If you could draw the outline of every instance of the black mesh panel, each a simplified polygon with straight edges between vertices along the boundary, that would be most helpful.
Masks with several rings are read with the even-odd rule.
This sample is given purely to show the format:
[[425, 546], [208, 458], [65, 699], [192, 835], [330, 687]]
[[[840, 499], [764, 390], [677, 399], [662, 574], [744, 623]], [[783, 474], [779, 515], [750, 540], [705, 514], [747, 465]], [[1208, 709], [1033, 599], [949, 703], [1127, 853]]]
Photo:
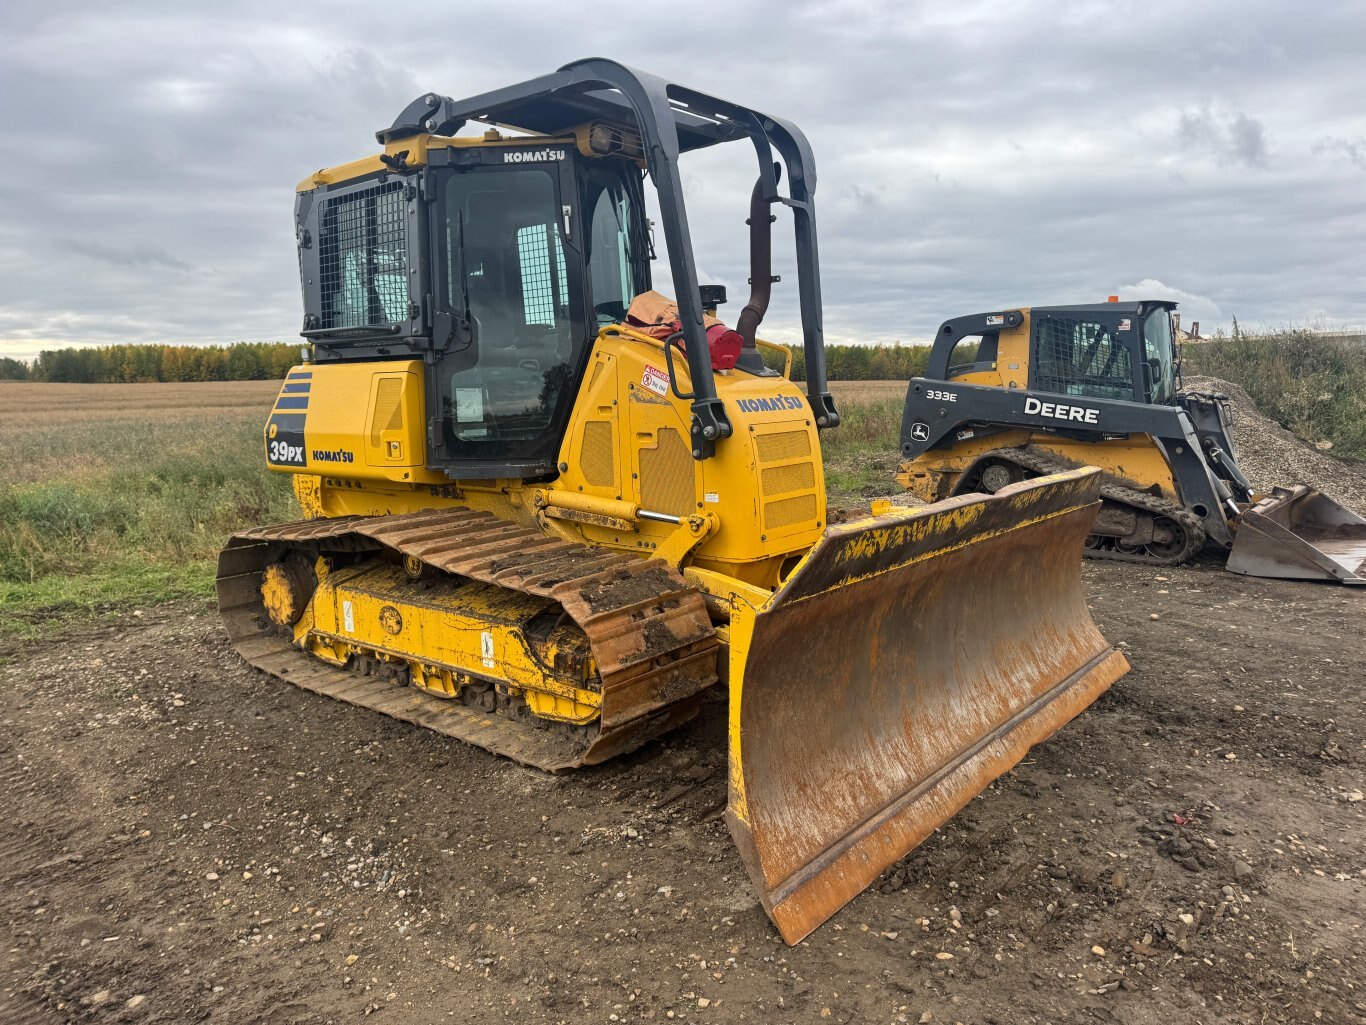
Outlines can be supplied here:
[[[567, 291], [566, 269], [557, 230], [545, 225], [535, 225], [522, 228], [517, 232], [516, 241], [518, 249], [525, 323], [551, 325], [556, 322], [558, 307]], [[553, 241], [557, 266], [555, 282], [551, 277], [549, 250]]]
[[408, 267], [404, 189], [402, 181], [391, 181], [328, 200], [322, 219], [320, 256], [323, 329], [378, 326], [408, 320]]
[[1086, 395], [1103, 398], [1134, 399], [1131, 356], [1128, 346], [1116, 338], [1109, 326], [1079, 318], [1048, 316], [1036, 320], [1036, 353], [1030, 379], [1031, 390], [1070, 395]]

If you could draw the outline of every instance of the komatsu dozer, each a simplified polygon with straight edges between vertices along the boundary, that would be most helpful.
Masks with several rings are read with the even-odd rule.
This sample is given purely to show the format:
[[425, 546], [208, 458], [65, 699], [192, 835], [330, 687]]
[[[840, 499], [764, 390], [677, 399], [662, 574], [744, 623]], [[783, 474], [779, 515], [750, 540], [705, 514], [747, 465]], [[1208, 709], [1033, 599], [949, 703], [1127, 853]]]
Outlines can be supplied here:
[[[311, 691], [385, 713], [551, 772], [593, 764], [634, 749], [693, 716], [707, 687], [729, 683], [729, 825], [763, 904], [786, 940], [796, 943], [1128, 669], [1093, 624], [1081, 593], [1078, 556], [1097, 506], [1098, 473], [1073, 469], [983, 495], [828, 522], [819, 433], [840, 423], [824, 377], [812, 156], [804, 136], [789, 122], [595, 58], [508, 88], [462, 100], [425, 94], [379, 134], [380, 152], [309, 176], [297, 189], [296, 227], [310, 358], [289, 372], [263, 432], [268, 466], [291, 475], [304, 520], [236, 533], [220, 555], [219, 607], [235, 647], [250, 664]], [[750, 294], [732, 329], [719, 320], [724, 289], [698, 282], [679, 172], [680, 155], [733, 140], [757, 157], [757, 182], [734, 218], [748, 217]], [[771, 224], [791, 219], [806, 391], [790, 381], [788, 352], [755, 336], [772, 294]], [[653, 291], [647, 187], [655, 193], [675, 300]]]
[[1257, 494], [1238, 465], [1228, 396], [1181, 389], [1174, 326], [1175, 301], [1119, 301], [1115, 296], [1107, 303], [1010, 309], [946, 320], [935, 335], [926, 374], [910, 381], [902, 423], [899, 482], [925, 501], [999, 489], [1085, 464], [1102, 468], [1101, 508], [1084, 543], [1086, 556], [1167, 566], [1184, 563], [1206, 549], [1223, 554], [1229, 571], [1253, 576], [1366, 584], [1366, 519], [1310, 487], [1274, 488], [1270, 494]]

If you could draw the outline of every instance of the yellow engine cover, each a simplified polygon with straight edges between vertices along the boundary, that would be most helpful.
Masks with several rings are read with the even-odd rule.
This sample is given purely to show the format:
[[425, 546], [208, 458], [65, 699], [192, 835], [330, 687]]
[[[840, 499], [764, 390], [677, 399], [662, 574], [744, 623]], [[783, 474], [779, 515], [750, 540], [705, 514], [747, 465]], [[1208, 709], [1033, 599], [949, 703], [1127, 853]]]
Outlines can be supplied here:
[[[382, 515], [455, 505], [471, 507], [593, 544], [651, 556], [679, 527], [645, 517], [547, 516], [537, 491], [556, 491], [581, 499], [619, 503], [671, 517], [711, 516], [717, 524], [691, 555], [691, 562], [759, 586], [776, 587], [784, 569], [817, 540], [826, 524], [825, 488], [818, 436], [807, 401], [797, 386], [783, 376], [759, 377], [739, 372], [718, 372], [715, 380], [735, 432], [709, 460], [694, 460], [690, 442], [690, 402], [672, 393], [661, 340], [623, 328], [607, 327], [596, 338], [558, 454], [559, 479], [532, 487], [519, 480], [455, 480], [427, 465], [425, 371], [421, 361], [307, 364], [291, 369], [267, 422], [264, 441], [269, 468], [295, 474], [295, 492], [307, 516]], [[676, 350], [674, 364], [681, 392], [692, 389], [685, 361]]]

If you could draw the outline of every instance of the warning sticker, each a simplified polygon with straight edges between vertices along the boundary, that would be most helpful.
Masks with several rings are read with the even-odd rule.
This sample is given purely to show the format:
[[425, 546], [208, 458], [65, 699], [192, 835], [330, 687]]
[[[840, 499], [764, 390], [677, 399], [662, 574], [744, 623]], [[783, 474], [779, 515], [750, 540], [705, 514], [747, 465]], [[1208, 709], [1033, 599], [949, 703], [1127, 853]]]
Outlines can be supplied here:
[[1131, 329], [1131, 320], [1128, 318], [1122, 318], [1119, 322], [1118, 331], [1127, 331]]
[[1004, 315], [995, 314], [986, 316], [986, 322], [987, 326], [999, 326], [1004, 324]]
[[643, 387], [661, 396], [668, 395], [668, 377], [664, 372], [647, 364], [642, 375], [641, 383]]

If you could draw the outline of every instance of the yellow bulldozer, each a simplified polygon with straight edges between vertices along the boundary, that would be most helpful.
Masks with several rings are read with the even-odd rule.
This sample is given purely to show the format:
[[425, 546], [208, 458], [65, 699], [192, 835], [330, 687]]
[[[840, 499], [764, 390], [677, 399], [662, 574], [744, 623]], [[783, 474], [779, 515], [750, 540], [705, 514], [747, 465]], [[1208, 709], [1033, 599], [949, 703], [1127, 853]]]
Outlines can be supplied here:
[[[915, 509], [885, 508], [832, 525], [826, 507], [819, 432], [840, 422], [824, 376], [812, 151], [794, 124], [605, 60], [590, 58], [529, 81], [463, 100], [425, 94], [378, 134], [380, 152], [311, 175], [298, 186], [295, 217], [309, 355], [285, 380], [263, 433], [268, 466], [291, 475], [305, 520], [241, 531], [222, 550], [217, 586], [222, 617], [235, 647], [250, 664], [306, 689], [394, 716], [553, 773], [632, 751], [693, 716], [707, 687], [728, 684], [729, 826], [764, 906], [788, 943], [800, 940], [1128, 670], [1091, 620], [1080, 589], [1079, 552], [1097, 507], [1098, 473], [1075, 469]], [[718, 319], [725, 290], [698, 282], [678, 166], [683, 153], [734, 141], [757, 156], [757, 181], [735, 220], [748, 214], [750, 294], [732, 330]], [[780, 213], [791, 219], [807, 380], [804, 392], [789, 379], [785, 351], [756, 337], [773, 289], [771, 226]], [[646, 190], [654, 188], [675, 300], [653, 292]]]
[[1366, 585], [1366, 518], [1304, 484], [1257, 494], [1239, 466], [1228, 396], [1180, 389], [1180, 359], [1175, 347], [1174, 302], [1162, 300], [1123, 301], [1114, 295], [1105, 303], [1009, 309], [945, 320], [936, 333], [925, 375], [909, 382], [902, 427], [899, 482], [926, 502], [973, 492], [991, 492], [1015, 483], [1084, 464], [1102, 468], [1101, 509], [1086, 540], [1087, 556], [1164, 566], [1184, 563], [1204, 551], [1220, 552], [1232, 572], [1255, 576]]

